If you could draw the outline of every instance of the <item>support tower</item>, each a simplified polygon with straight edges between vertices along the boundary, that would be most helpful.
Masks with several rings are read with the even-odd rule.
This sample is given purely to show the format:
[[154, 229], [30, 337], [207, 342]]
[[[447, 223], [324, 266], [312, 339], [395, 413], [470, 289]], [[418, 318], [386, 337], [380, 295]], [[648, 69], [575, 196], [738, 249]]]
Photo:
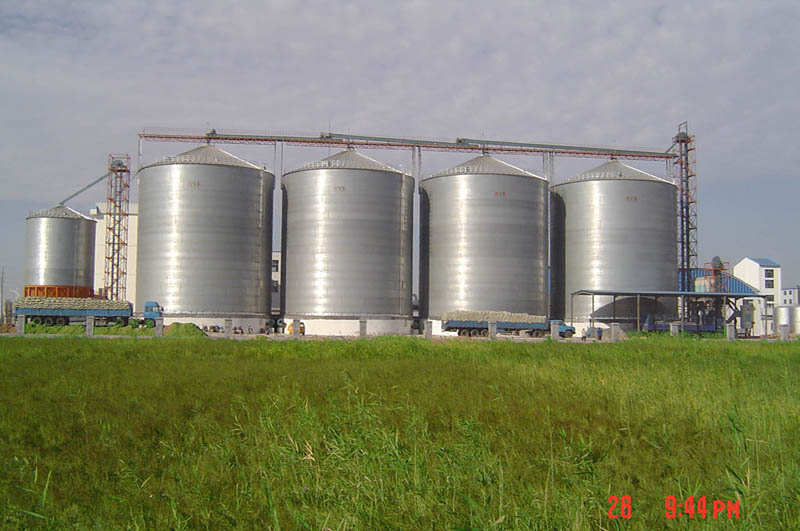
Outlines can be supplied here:
[[679, 254], [678, 275], [679, 291], [692, 291], [691, 278], [692, 269], [697, 267], [697, 210], [695, 156], [695, 136], [689, 135], [687, 122], [683, 122], [679, 127], [678, 134], [674, 137], [671, 151], [676, 155], [672, 162], [672, 173], [677, 179], [679, 194], [679, 217], [678, 224]]
[[130, 157], [126, 154], [109, 154], [107, 205], [104, 284], [106, 297], [112, 300], [126, 300], [126, 295], [128, 220], [129, 210], [130, 176]]

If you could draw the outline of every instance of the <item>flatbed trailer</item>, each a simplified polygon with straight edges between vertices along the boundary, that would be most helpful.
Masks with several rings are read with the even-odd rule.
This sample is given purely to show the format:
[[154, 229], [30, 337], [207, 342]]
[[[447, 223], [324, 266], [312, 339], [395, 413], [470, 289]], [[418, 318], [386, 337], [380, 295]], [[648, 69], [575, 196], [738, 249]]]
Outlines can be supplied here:
[[132, 314], [132, 309], [130, 303], [123, 301], [110, 301], [102, 299], [69, 298], [33, 297], [25, 297], [17, 300], [14, 312], [16, 316], [24, 316], [27, 322], [38, 324], [57, 325], [68, 325], [72, 320], [92, 318], [99, 324], [105, 324], [113, 322], [127, 324]]
[[[512, 334], [527, 335], [531, 337], [544, 337], [550, 334], [551, 326], [552, 322], [558, 323], [560, 337], [571, 338], [575, 333], [575, 328], [565, 324], [559, 320], [552, 320], [554, 321], [530, 322], [498, 321], [496, 331], [500, 334]], [[467, 320], [447, 320], [442, 323], [442, 327], [444, 331], [458, 332], [459, 336], [484, 337], [488, 336], [489, 325], [489, 321]]]

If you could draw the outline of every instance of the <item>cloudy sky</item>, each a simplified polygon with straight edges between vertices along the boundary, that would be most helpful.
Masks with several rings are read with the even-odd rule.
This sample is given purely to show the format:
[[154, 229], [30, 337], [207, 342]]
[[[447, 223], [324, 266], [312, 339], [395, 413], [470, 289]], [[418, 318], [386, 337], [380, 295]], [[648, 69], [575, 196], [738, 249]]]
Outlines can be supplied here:
[[[317, 133], [326, 130], [364, 134], [445, 138], [467, 137], [667, 149], [679, 123], [687, 120], [697, 139], [700, 263], [718, 254], [733, 264], [744, 256], [769, 257], [784, 265], [783, 286], [800, 284], [800, 248], [797, 244], [800, 99], [797, 88], [800, 81], [800, 5], [795, 1], [615, 2], [470, 1], [275, 1], [40, 1], [0, 3], [0, 263], [6, 268], [7, 286], [19, 290], [23, 283], [24, 222], [29, 210], [48, 207], [104, 173], [108, 152], [137, 153], [137, 132], [154, 127]], [[558, 159], [556, 183], [603, 161], [586, 159]], [[144, 162], [190, 149], [188, 144], [145, 143]], [[426, 175], [464, 160], [464, 155], [426, 155], [423, 170]], [[272, 147], [227, 146], [234, 154], [272, 164]], [[326, 155], [322, 150], [290, 148], [285, 155], [288, 167]], [[105, 196], [99, 186], [69, 204], [82, 211]], [[410, 164], [408, 153], [372, 151], [366, 154], [394, 164]], [[540, 173], [540, 158], [505, 158], [513, 163]], [[634, 166], [663, 175], [664, 167], [633, 162]]]

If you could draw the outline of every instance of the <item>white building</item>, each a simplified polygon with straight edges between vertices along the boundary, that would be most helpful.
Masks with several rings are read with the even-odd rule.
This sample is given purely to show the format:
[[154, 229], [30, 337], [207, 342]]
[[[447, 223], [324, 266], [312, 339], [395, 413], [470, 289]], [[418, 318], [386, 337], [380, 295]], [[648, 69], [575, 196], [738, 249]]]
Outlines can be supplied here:
[[779, 302], [780, 305], [796, 305], [800, 304], [800, 285], [794, 287], [781, 289], [781, 299]]
[[[125, 297], [135, 308], [136, 284], [138, 226], [138, 203], [130, 203], [129, 207], [126, 268], [126, 293]], [[96, 226], [95, 249], [95, 273], [94, 286], [95, 292], [101, 291], [105, 285], [105, 270], [106, 236], [107, 228], [110, 223], [110, 216], [105, 215], [106, 205], [98, 203], [91, 209], [90, 216], [97, 221]]]
[[753, 334], [759, 336], [775, 334], [773, 317], [776, 304], [781, 306], [781, 266], [772, 260], [764, 258], [744, 258], [733, 267], [734, 276], [754, 287], [759, 294], [765, 295], [765, 299], [757, 298], [752, 300], [755, 307], [754, 326]]

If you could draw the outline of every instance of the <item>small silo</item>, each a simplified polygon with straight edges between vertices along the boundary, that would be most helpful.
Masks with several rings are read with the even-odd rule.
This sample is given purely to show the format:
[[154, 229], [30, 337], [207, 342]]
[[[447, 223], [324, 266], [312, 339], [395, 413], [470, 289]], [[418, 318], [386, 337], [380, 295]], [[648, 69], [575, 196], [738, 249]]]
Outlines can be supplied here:
[[[676, 187], [668, 181], [613, 160], [553, 187], [551, 242], [552, 246], [552, 312], [554, 317], [563, 317], [576, 323], [586, 323], [593, 319], [633, 323], [636, 318], [636, 298], [619, 298], [612, 308], [611, 296], [595, 296], [593, 309], [591, 296], [576, 296], [572, 307], [570, 294], [578, 290], [673, 291], [677, 289]], [[641, 298], [639, 309], [643, 318], [647, 313], [674, 314], [674, 307]]]
[[96, 221], [62, 204], [49, 209], [31, 213], [26, 220], [26, 248], [25, 285], [24, 292], [26, 296], [89, 297], [93, 294], [95, 231]]
[[412, 177], [352, 150], [346, 150], [287, 173], [283, 177], [285, 219], [284, 236], [285, 305], [287, 319], [303, 319], [309, 334], [348, 334], [359, 332], [358, 319], [369, 320], [367, 333], [402, 333], [410, 330], [412, 274], [412, 221], [414, 182]]
[[420, 269], [421, 313], [438, 321], [444, 312], [457, 310], [480, 311], [505, 311], [543, 316], [547, 314], [547, 261], [548, 183], [545, 179], [489, 156], [482, 155], [425, 179], [421, 184], [421, 260]]
[[796, 309], [794, 306], [783, 305], [774, 307], [774, 334], [780, 334], [780, 327], [784, 325], [788, 326], [791, 334], [797, 331], [792, 330], [793, 324], [793, 320]]
[[146, 300], [161, 303], [168, 318], [191, 318], [196, 324], [218, 324], [218, 318], [231, 317], [240, 325], [262, 326], [270, 311], [270, 274], [272, 235], [272, 203], [274, 176], [257, 166], [211, 145], [204, 145], [174, 157], [170, 157], [142, 168], [139, 173], [139, 209], [136, 300], [137, 311], [142, 311]]

